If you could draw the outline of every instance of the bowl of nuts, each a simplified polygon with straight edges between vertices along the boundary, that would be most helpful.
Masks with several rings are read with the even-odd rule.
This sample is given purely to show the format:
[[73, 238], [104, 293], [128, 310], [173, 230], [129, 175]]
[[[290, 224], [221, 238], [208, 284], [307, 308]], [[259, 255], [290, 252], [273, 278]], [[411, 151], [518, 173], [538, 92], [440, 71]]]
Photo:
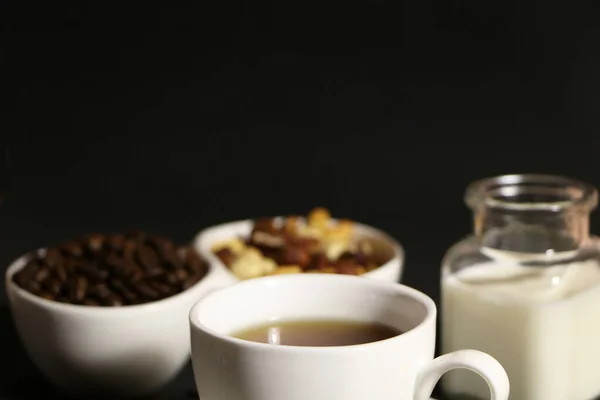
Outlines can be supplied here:
[[374, 279], [397, 282], [401, 279], [404, 257], [404, 250], [398, 242], [383, 232], [375, 228], [348, 220], [337, 220], [332, 218], [328, 210], [321, 208], [314, 208], [306, 218], [295, 216], [264, 218], [232, 222], [205, 229], [198, 234], [195, 241], [195, 248], [205, 259], [237, 280], [242, 280], [268, 275], [302, 273], [333, 273], [365, 276]]
[[169, 239], [140, 232], [129, 234], [93, 235], [29, 253], [13, 262], [6, 271], [6, 286], [13, 317], [18, 332], [27, 353], [34, 363], [48, 379], [64, 392], [77, 397], [126, 397], [147, 395], [157, 391], [175, 377], [189, 359], [189, 340], [188, 314], [192, 305], [206, 293], [235, 282], [231, 277], [204, 261], [192, 248], [175, 246]]

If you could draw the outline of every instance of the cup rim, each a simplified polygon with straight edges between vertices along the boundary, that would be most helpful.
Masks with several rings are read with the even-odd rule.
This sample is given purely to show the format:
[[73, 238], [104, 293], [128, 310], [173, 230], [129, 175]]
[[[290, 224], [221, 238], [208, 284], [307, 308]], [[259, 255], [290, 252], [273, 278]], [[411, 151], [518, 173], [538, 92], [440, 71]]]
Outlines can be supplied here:
[[47, 308], [57, 312], [80, 313], [88, 315], [92, 314], [107, 314], [149, 312], [153, 310], [169, 306], [177, 303], [181, 300], [186, 299], [194, 294], [196, 290], [203, 286], [206, 282], [215, 273], [215, 269], [209, 262], [207, 274], [193, 285], [185, 290], [174, 295], [160, 300], [134, 305], [128, 305], [117, 307], [96, 306], [80, 305], [60, 302], [43, 298], [29, 292], [18, 285], [13, 281], [12, 277], [26, 266], [28, 260], [32, 257], [48, 249], [45, 247], [32, 251], [28, 252], [12, 261], [7, 268], [5, 274], [5, 283], [7, 294], [12, 292], [31, 303], [39, 307]]
[[[435, 322], [437, 314], [437, 308], [434, 301], [425, 293], [400, 283], [394, 283], [369, 279], [359, 276], [333, 274], [324, 276], [309, 274], [301, 274], [297, 275], [279, 275], [262, 277], [241, 281], [230, 286], [210, 292], [197, 301], [192, 307], [189, 313], [189, 319], [192, 329], [197, 329], [219, 340], [235, 346], [258, 349], [265, 351], [286, 351], [309, 352], [336, 352], [369, 348], [388, 344], [400, 340], [406, 340], [410, 337], [417, 335], [430, 324]], [[293, 281], [295, 280], [311, 280], [332, 281], [336, 284], [343, 284], [343, 281], [357, 283], [366, 286], [390, 289], [407, 296], [421, 304], [426, 309], [426, 315], [417, 325], [405, 332], [390, 338], [378, 341], [361, 344], [337, 346], [310, 346], [276, 345], [250, 341], [223, 334], [203, 324], [195, 316], [205, 301], [216, 295], [228, 291], [234, 291], [243, 286], [266, 286], [269, 282], [286, 281]]]

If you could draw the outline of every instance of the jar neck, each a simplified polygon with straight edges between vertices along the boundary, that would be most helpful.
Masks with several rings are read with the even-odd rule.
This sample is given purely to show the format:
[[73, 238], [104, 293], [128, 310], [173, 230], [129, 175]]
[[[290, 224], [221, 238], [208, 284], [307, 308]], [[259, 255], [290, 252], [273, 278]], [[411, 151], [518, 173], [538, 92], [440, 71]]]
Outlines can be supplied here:
[[589, 237], [589, 227], [590, 213], [587, 209], [575, 208], [568, 208], [557, 211], [547, 210], [529, 211], [498, 208], [483, 205], [474, 210], [474, 233], [482, 241], [482, 246], [497, 250], [527, 253], [541, 253], [573, 251], [581, 247]]
[[579, 249], [589, 236], [589, 217], [591, 212], [597, 205], [597, 191], [593, 186], [577, 180], [561, 176], [534, 174], [523, 174], [519, 175], [503, 175], [474, 182], [466, 189], [465, 200], [474, 213], [474, 233], [481, 241], [481, 245], [488, 250], [495, 250], [535, 254], [548, 254], [573, 251]]

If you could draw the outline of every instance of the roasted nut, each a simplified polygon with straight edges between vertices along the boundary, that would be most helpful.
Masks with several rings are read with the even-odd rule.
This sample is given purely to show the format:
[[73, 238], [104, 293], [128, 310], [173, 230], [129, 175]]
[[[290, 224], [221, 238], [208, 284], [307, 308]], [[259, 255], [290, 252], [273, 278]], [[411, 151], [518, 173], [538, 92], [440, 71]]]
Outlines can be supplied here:
[[257, 277], [271, 273], [277, 268], [277, 264], [271, 259], [265, 258], [257, 249], [249, 248], [239, 256], [231, 265], [232, 272], [241, 279], [247, 279]]
[[302, 268], [308, 266], [311, 261], [311, 256], [307, 249], [300, 246], [293, 246], [289, 245], [283, 249], [281, 257], [279, 260], [281, 264], [288, 265], [298, 265]]
[[215, 252], [215, 254], [226, 266], [230, 267], [236, 256], [234, 252], [229, 247], [225, 247]]
[[274, 271], [270, 273], [270, 275], [291, 274], [302, 273], [303, 271], [301, 267], [297, 265], [279, 265]]
[[297, 216], [290, 216], [288, 217], [287, 217], [284, 223], [284, 227], [283, 229], [286, 234], [291, 235], [296, 235], [298, 231], [300, 218]]
[[307, 225], [300, 225], [297, 230], [295, 236], [303, 238], [312, 238], [312, 239], [320, 241], [322, 239], [323, 235], [323, 231], [315, 227], [314, 227]]
[[363, 240], [358, 243], [358, 251], [368, 256], [368, 255], [372, 255], [374, 252], [374, 248], [372, 243], [368, 240]]
[[219, 242], [212, 246], [211, 251], [215, 253], [221, 250], [226, 248], [232, 251], [233, 253], [238, 254], [242, 253], [246, 249], [246, 244], [239, 238], [235, 238], [225, 241]]
[[273, 218], [259, 218], [254, 221], [254, 225], [253, 232], [263, 232], [272, 234], [276, 234], [277, 232], [277, 228], [275, 225], [275, 219]]
[[351, 261], [340, 261], [334, 265], [336, 272], [340, 274], [353, 275], [359, 275], [365, 272], [365, 268]]
[[298, 236], [296, 237], [290, 237], [287, 241], [287, 246], [297, 247], [302, 249], [312, 254], [314, 254], [320, 250], [320, 243], [319, 239], [312, 237], [308, 237]]
[[336, 260], [342, 254], [347, 250], [347, 245], [345, 242], [341, 241], [331, 241], [326, 243], [324, 247], [327, 257], [331, 260]]
[[314, 269], [321, 270], [330, 266], [330, 262], [326, 255], [322, 253], [318, 253], [313, 255], [311, 262], [305, 269], [308, 270], [312, 270]]
[[251, 234], [250, 243], [251, 245], [272, 248], [279, 248], [285, 245], [285, 240], [283, 237], [279, 236], [269, 233], [258, 231], [256, 231]]
[[329, 211], [325, 208], [317, 207], [310, 212], [308, 216], [308, 225], [315, 228], [320, 229], [325, 229], [329, 225], [331, 218]]
[[366, 272], [371, 271], [377, 268], [378, 268], [378, 264], [368, 263], [366, 267], [365, 266]]
[[308, 273], [335, 273], [337, 272], [335, 268], [331, 267], [327, 267], [322, 269], [316, 270], [312, 270], [306, 272]]
[[352, 235], [353, 231], [353, 222], [346, 220], [340, 220], [337, 224], [328, 227], [325, 232], [325, 240], [342, 241], [349, 241]]

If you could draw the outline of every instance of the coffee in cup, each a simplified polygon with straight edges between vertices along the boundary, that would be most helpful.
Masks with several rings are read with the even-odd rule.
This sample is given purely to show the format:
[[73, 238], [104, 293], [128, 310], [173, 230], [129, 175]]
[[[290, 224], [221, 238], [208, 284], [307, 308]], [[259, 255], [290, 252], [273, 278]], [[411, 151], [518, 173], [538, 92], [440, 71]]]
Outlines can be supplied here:
[[388, 339], [401, 334], [402, 332], [393, 327], [374, 322], [365, 322], [349, 320], [320, 320], [279, 320], [257, 325], [232, 334], [231, 336], [241, 339], [262, 343], [266, 343], [278, 345], [303, 346], [342, 346], [364, 344]]

